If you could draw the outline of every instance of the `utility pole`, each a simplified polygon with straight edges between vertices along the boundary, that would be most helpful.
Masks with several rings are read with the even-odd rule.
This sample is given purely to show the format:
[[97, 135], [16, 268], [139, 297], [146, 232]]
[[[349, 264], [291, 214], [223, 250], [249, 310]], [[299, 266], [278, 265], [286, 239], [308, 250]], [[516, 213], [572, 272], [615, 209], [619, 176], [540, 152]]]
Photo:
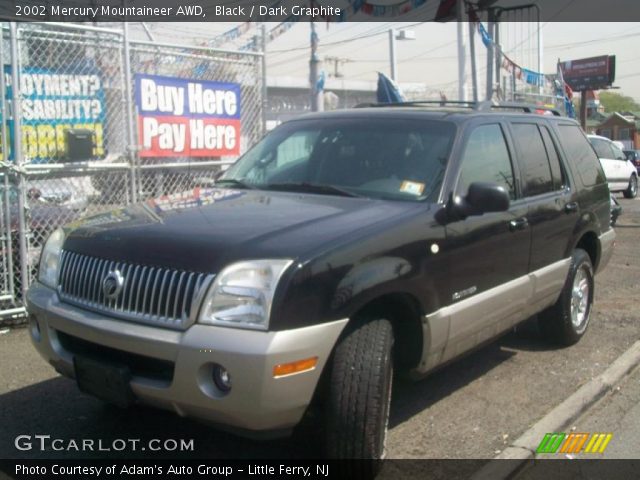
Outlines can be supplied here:
[[[502, 57], [502, 53], [500, 42], [500, 11], [496, 13], [494, 10], [494, 44], [495, 52], [494, 50], [495, 68], [495, 77], [498, 93], [500, 90], [500, 86], [502, 83], [501, 75]], [[499, 100], [506, 100], [505, 94], [506, 92], [506, 82], [504, 87], [502, 89], [502, 98], [499, 98]]]
[[334, 69], [333, 77], [338, 78], [345, 76], [340, 72], [340, 66], [346, 63], [354, 62], [350, 58], [328, 56], [324, 58], [324, 62], [333, 63]]
[[471, 63], [472, 85], [472, 93], [474, 102], [478, 102], [478, 84], [476, 64], [475, 51], [475, 38], [474, 23], [470, 21], [468, 22], [469, 28], [469, 34], [470, 56]]
[[[496, 48], [495, 35], [496, 26], [495, 21], [495, 10], [491, 7], [488, 11], [488, 34], [494, 41], [487, 49], [487, 66], [486, 89], [486, 94], [485, 96], [487, 101], [491, 100], [493, 96], [494, 80], [494, 49]], [[495, 73], [497, 80], [498, 84], [500, 79], [499, 77], [500, 73], [498, 69]]]
[[[538, 7], [537, 32], [538, 30], [538, 72], [542, 74], [543, 72], [543, 39], [541, 27], [540, 11]], [[539, 93], [542, 95], [544, 92], [544, 85], [540, 83], [539, 89]]]
[[396, 52], [395, 39], [396, 33], [395, 29], [391, 28], [388, 32], [389, 36], [389, 45], [390, 67], [390, 78], [395, 81], [397, 72], [396, 57]]
[[580, 114], [580, 123], [583, 130], [586, 131], [587, 115], [587, 90], [581, 90]]
[[465, 33], [462, 23], [464, 20], [464, 0], [457, 0], [456, 6], [457, 22], [458, 57], [458, 75], [459, 79], [458, 84], [458, 99], [461, 101], [466, 101], [466, 58]]
[[390, 78], [394, 81], [398, 81], [397, 76], [396, 42], [396, 40], [415, 40], [415, 32], [412, 30], [408, 30], [404, 29], [398, 30], [391, 28], [388, 32], [389, 36], [390, 66]]
[[[317, 54], [318, 38], [315, 28], [315, 24], [312, 20], [310, 23], [311, 31], [311, 40], [310, 74], [311, 100], [311, 111], [316, 112], [323, 111], [323, 101], [322, 90], [318, 88], [319, 81], [320, 61]], [[312, 6], [315, 2], [311, 2]]]

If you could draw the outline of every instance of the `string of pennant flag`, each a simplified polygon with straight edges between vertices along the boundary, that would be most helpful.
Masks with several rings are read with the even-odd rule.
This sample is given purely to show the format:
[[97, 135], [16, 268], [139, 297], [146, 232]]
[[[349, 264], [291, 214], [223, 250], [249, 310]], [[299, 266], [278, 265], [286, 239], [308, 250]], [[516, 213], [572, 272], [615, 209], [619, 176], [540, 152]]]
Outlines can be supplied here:
[[208, 42], [208, 46], [212, 48], [220, 47], [222, 45], [236, 39], [240, 37], [246, 33], [251, 27], [251, 22], [243, 22], [235, 27], [215, 37]]
[[[393, 17], [405, 14], [427, 3], [428, 0], [402, 0], [395, 4], [383, 5], [379, 5], [366, 0], [349, 0], [349, 5], [345, 8], [340, 10], [340, 15], [324, 19], [327, 21], [333, 21], [342, 22], [347, 21], [356, 14], [360, 13], [374, 17]], [[212, 48], [219, 47], [244, 35], [252, 27], [251, 22], [245, 22], [219, 35], [208, 42], [208, 46]], [[266, 41], [272, 41], [292, 28], [298, 22], [305, 19], [307, 17], [291, 15], [268, 32]], [[255, 48], [255, 39], [252, 39], [239, 49], [241, 50], [249, 50]], [[275, 6], [282, 2], [278, 1], [271, 6]]]
[[501, 48], [496, 44], [482, 23], [477, 17], [473, 11], [471, 17], [477, 25], [477, 29], [486, 48], [494, 48], [499, 52], [502, 59], [502, 68], [508, 72], [515, 75], [516, 78], [523, 81], [528, 84], [538, 86], [552, 86], [553, 80], [548, 76], [542, 73], [531, 70], [520, 66], [505, 54]]
[[[378, 17], [392, 17], [405, 14], [426, 4], [428, 0], [402, 0], [393, 4], [383, 5], [375, 4], [367, 0], [349, 0], [349, 4], [345, 9], [341, 9], [340, 16], [325, 19], [329, 21], [336, 21], [341, 22], [346, 21], [358, 13]], [[503, 52], [495, 43], [484, 26], [479, 20], [475, 12], [470, 10], [470, 19], [477, 24], [477, 29], [486, 48], [499, 48], [502, 60], [502, 68], [527, 84], [538, 86], [551, 85], [553, 81], [543, 74], [520, 66]], [[209, 41], [209, 46], [214, 48], [240, 37], [246, 33], [251, 27], [251, 22], [244, 22]], [[305, 18], [300, 16], [290, 15], [287, 19], [280, 23], [268, 32], [266, 40], [269, 42], [274, 40], [289, 30], [298, 22]], [[256, 41], [255, 36], [239, 49], [242, 50], [252, 50], [256, 48]], [[274, 5], [280, 4], [278, 0]]]
[[512, 74], [518, 79], [530, 85], [541, 86], [545, 86], [554, 90], [557, 97], [563, 99], [566, 114], [572, 118], [576, 117], [572, 102], [573, 93], [570, 87], [565, 83], [559, 59], [557, 66], [557, 73], [554, 75], [546, 75], [540, 72], [536, 72], [520, 66], [510, 59], [494, 41], [474, 11], [470, 10], [470, 17], [471, 21], [476, 23], [478, 32], [486, 49], [493, 48], [500, 53], [502, 60], [501, 65], [503, 69]]
[[[556, 75], [547, 75], [521, 66], [513, 60], [496, 44], [471, 5], [467, 4], [469, 8], [469, 19], [474, 23], [483, 43], [487, 49], [494, 48], [500, 55], [502, 59], [501, 67], [517, 79], [534, 86], [554, 88], [558, 95], [566, 98], [564, 82], [560, 66]], [[428, 0], [401, 0], [393, 4], [381, 5], [373, 3], [369, 0], [348, 0], [348, 6], [340, 11], [340, 15], [324, 19], [328, 22], [334, 21], [343, 22], [360, 13], [376, 17], [391, 17], [403, 15], [426, 4]], [[209, 46], [216, 47], [240, 37], [250, 30], [252, 22], [244, 22], [211, 40]], [[291, 15], [267, 32], [266, 42], [274, 40], [289, 30], [298, 22], [307, 17]], [[242, 50], [253, 50], [257, 48], [255, 36], [239, 49]], [[272, 6], [280, 4], [282, 0], [277, 0]]]
[[[266, 36], [266, 41], [270, 42], [277, 38], [292, 28], [298, 20], [295, 16], [291, 15], [284, 21], [279, 24], [268, 32]], [[256, 37], [253, 37], [251, 40], [238, 49], [242, 51], [251, 50], [256, 50]]]

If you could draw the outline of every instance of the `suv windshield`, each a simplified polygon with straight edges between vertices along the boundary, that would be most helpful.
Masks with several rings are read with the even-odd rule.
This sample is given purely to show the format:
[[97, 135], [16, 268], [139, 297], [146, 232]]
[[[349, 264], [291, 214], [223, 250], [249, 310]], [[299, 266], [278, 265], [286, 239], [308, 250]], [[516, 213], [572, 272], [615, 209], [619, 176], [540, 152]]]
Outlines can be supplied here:
[[239, 187], [324, 194], [418, 201], [437, 198], [455, 134], [455, 125], [447, 121], [386, 119], [334, 119], [292, 121], [274, 130], [242, 157], [219, 181], [219, 185]]

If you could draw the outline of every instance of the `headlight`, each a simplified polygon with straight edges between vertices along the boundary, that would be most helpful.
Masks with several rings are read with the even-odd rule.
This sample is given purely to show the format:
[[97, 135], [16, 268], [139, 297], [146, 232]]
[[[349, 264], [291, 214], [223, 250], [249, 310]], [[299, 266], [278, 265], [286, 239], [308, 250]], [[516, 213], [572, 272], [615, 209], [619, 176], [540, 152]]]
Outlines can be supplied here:
[[60, 257], [65, 237], [64, 231], [60, 228], [57, 228], [48, 238], [42, 250], [40, 261], [38, 278], [40, 282], [52, 288], [57, 288], [59, 267], [60, 265]]
[[238, 262], [227, 267], [218, 275], [205, 297], [198, 321], [205, 324], [264, 330], [268, 330], [270, 312], [273, 298], [280, 277], [293, 260], [285, 259], [274, 259], [272, 260], [259, 260]]

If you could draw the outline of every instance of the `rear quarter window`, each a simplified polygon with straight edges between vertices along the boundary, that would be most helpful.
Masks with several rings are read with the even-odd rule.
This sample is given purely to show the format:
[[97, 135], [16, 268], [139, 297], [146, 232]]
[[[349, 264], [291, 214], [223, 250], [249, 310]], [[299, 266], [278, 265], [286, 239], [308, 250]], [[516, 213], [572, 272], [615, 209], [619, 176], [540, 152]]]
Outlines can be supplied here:
[[588, 140], [581, 130], [579, 126], [575, 125], [559, 124], [558, 128], [560, 140], [568, 162], [573, 164], [581, 179], [584, 186], [591, 186], [605, 183], [606, 181], [602, 168], [596, 155]]
[[607, 141], [595, 138], [588, 139], [593, 146], [598, 157], [604, 159], [611, 159], [615, 158], [611, 146]]
[[518, 147], [522, 173], [523, 184], [523, 188], [525, 196], [532, 196], [549, 192], [554, 191], [554, 183], [547, 153], [540, 131], [535, 123], [515, 123], [511, 125], [515, 142]]

